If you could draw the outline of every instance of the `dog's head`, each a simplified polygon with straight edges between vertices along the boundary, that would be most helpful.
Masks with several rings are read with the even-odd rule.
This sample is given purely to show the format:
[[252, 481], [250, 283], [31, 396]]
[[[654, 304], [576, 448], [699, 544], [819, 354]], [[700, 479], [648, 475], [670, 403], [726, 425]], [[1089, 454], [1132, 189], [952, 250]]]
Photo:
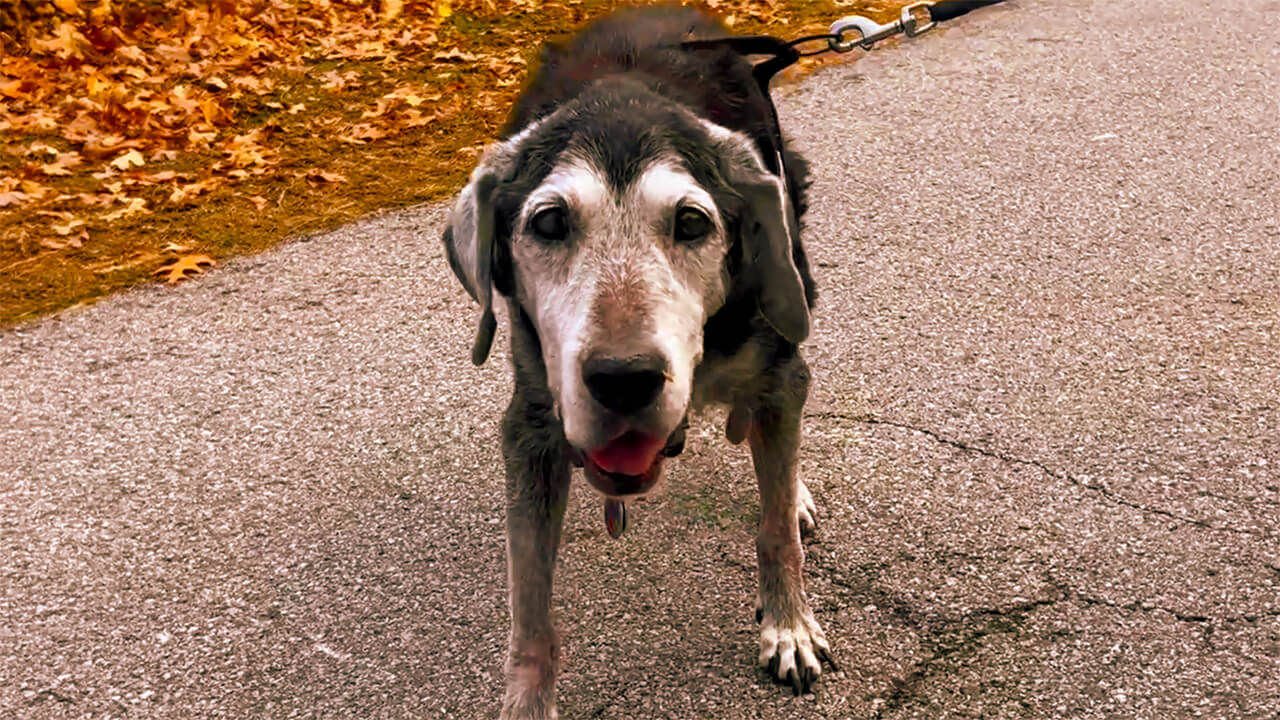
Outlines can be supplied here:
[[631, 82], [605, 80], [508, 139], [490, 147], [457, 200], [445, 238], [452, 269], [483, 309], [472, 361], [484, 362], [495, 327], [491, 306], [493, 289], [514, 299], [537, 335], [548, 387], [557, 405], [568, 442], [579, 452], [593, 485], [609, 496], [644, 493], [658, 480], [664, 447], [681, 426], [690, 402], [694, 372], [703, 355], [703, 325], [724, 304], [729, 292], [745, 287], [755, 292], [763, 318], [787, 341], [798, 343], [808, 334], [809, 317], [802, 281], [791, 255], [796, 223], [784, 183], [767, 171], [752, 143], [744, 136], [711, 123]]

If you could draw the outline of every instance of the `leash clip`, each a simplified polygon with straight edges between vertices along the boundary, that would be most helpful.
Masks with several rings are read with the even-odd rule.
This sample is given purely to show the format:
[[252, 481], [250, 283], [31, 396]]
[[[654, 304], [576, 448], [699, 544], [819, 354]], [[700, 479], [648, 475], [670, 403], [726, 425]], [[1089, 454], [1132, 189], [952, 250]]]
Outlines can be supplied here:
[[[902, 9], [900, 22], [907, 37], [916, 37], [933, 29], [937, 24], [933, 17], [931, 8], [936, 4], [931, 1], [923, 1], [910, 4]], [[923, 14], [924, 22], [919, 19]]]
[[[833, 51], [841, 53], [850, 52], [855, 46], [869, 51], [879, 41], [901, 33], [914, 38], [934, 28], [936, 24], [929, 9], [936, 3], [929, 1], [911, 3], [902, 9], [900, 19], [888, 24], [881, 24], [864, 16], [852, 15], [841, 18], [830, 26], [829, 32], [832, 37], [828, 41], [829, 48]], [[855, 32], [858, 37], [846, 37]], [[925, 18], [922, 23], [920, 15]]]

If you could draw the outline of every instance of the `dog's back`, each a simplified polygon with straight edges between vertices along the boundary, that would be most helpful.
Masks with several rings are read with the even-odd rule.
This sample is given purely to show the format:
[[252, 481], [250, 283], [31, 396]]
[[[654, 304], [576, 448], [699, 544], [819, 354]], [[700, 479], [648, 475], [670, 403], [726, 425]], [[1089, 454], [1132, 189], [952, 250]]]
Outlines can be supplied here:
[[732, 34], [719, 21], [695, 9], [679, 7], [658, 7], [627, 10], [598, 20], [564, 44], [546, 44], [540, 64], [528, 87], [511, 112], [502, 134], [507, 138], [578, 95], [594, 83], [605, 78], [625, 77], [685, 106], [699, 116], [729, 129], [743, 132], [758, 143], [766, 159], [776, 151], [771, 140], [774, 129], [768, 101], [752, 74], [752, 66], [744, 57], [726, 46], [693, 50], [680, 47], [683, 41], [726, 37]]

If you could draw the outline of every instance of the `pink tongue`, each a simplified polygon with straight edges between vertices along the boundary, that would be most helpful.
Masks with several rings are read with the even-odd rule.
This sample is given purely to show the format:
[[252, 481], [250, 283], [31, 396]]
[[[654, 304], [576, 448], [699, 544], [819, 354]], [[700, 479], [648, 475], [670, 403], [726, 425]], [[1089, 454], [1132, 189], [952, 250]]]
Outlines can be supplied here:
[[629, 431], [603, 447], [588, 452], [589, 459], [602, 470], [609, 473], [634, 476], [644, 474], [654, 463], [664, 443], [661, 439], [633, 431]]

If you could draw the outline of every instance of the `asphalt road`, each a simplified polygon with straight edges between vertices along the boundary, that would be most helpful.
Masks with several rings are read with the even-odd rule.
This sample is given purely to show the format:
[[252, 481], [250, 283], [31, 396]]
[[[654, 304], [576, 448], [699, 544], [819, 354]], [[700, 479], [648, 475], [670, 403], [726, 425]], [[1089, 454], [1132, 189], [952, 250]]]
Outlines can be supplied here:
[[[809, 549], [808, 580], [816, 612], [844, 666], [812, 696], [792, 698], [753, 669], [754, 489], [746, 453], [721, 440], [722, 417], [703, 418], [659, 495], [632, 509], [633, 526], [620, 542], [606, 537], [598, 499], [576, 482], [557, 581], [556, 609], [566, 642], [560, 689], [562, 716], [577, 718], [1280, 718], [1280, 2], [1021, 1], [973, 14], [930, 36], [818, 74], [778, 94], [784, 121], [817, 170], [808, 239], [823, 295], [807, 354], [816, 372], [801, 466], [820, 505], [822, 529]], [[509, 392], [504, 342], [481, 370], [467, 362], [474, 311], [440, 257], [441, 207], [386, 214], [230, 264], [188, 287], [148, 287], [0, 335], [0, 713], [8, 718], [494, 718], [507, 628], [497, 418]]]

